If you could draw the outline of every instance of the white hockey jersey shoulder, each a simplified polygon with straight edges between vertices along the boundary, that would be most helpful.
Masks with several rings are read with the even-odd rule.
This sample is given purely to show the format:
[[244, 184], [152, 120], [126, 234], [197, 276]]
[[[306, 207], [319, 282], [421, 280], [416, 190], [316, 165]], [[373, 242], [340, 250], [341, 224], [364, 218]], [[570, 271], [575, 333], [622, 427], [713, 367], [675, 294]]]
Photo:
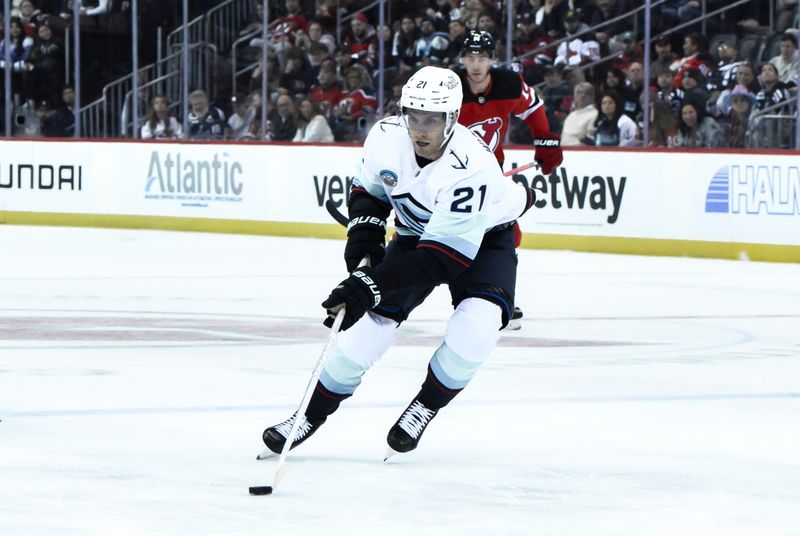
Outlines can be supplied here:
[[441, 158], [421, 167], [418, 163], [403, 118], [388, 118], [376, 124], [369, 133], [353, 186], [363, 188], [371, 195], [391, 204], [395, 212], [397, 233], [419, 235], [421, 240], [437, 242], [470, 259], [474, 259], [486, 231], [498, 225], [512, 221], [524, 211], [527, 195], [523, 188], [504, 176], [491, 150], [465, 127], [457, 124]]

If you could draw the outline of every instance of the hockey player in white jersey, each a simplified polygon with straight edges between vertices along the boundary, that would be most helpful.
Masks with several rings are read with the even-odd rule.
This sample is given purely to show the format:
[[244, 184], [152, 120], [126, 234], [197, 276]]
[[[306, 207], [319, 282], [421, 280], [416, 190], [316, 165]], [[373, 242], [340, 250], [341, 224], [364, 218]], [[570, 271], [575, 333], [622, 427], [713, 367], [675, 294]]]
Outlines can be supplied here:
[[[401, 92], [401, 115], [378, 122], [366, 139], [348, 203], [350, 220], [344, 256], [350, 276], [339, 284], [321, 305], [328, 311], [327, 326], [341, 307], [346, 307], [341, 333], [324, 368], [293, 443], [292, 449], [312, 435], [358, 386], [364, 373], [385, 353], [394, 340], [397, 327], [440, 283], [448, 283], [454, 308], [441, 344], [432, 356], [420, 391], [389, 431], [387, 441], [392, 452], [407, 452], [414, 449], [433, 417], [466, 386], [496, 345], [500, 329], [508, 322], [513, 308], [517, 264], [513, 222], [534, 204], [534, 192], [504, 177], [490, 148], [457, 121], [462, 101], [461, 81], [451, 70], [426, 66], [412, 76]], [[280, 453], [297, 415], [287, 420], [264, 431], [263, 440], [271, 452]], [[384, 249], [386, 222], [392, 208], [395, 212], [395, 236]], [[362, 257], [368, 256], [371, 266], [357, 268]]]

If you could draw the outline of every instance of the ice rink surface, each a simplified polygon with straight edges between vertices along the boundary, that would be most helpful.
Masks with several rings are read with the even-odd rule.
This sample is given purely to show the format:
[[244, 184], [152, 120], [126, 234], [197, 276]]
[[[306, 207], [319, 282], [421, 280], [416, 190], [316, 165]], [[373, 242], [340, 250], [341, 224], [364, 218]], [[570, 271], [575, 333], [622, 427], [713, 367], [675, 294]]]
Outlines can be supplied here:
[[517, 300], [526, 313], [522, 331], [503, 334], [499, 346], [469, 387], [431, 423], [417, 451], [383, 464], [386, 432], [419, 389], [428, 359], [440, 341], [450, 309], [448, 294], [440, 288], [400, 331], [397, 343], [366, 377], [360, 389], [314, 437], [291, 454], [289, 472], [274, 496], [251, 497], [247, 487], [270, 484], [275, 462], [256, 462], [262, 429], [287, 417], [297, 405], [326, 338], [319, 304], [343, 277], [342, 241], [146, 231], [0, 226], [0, 533], [4, 536], [59, 535], [430, 535], [775, 535], [800, 535], [800, 265], [521, 250]]

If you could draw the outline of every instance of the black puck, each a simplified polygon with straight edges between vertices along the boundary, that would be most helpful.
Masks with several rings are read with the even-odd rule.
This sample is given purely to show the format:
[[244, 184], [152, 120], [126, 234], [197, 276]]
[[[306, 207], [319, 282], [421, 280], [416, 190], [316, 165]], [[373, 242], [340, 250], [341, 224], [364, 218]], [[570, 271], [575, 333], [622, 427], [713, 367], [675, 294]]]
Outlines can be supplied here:
[[273, 490], [272, 486], [254, 486], [249, 488], [249, 495], [265, 495], [272, 494]]

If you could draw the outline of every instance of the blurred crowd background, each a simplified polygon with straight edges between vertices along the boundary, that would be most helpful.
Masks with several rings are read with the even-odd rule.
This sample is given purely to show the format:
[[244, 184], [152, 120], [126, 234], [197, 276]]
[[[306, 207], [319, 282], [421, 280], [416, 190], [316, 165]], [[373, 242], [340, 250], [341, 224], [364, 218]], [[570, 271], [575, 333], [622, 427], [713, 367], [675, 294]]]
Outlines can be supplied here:
[[[374, 121], [396, 112], [401, 87], [416, 69], [429, 64], [458, 70], [462, 41], [470, 28], [491, 32], [497, 40], [497, 64], [518, 71], [544, 100], [552, 130], [561, 134], [564, 145], [602, 145], [716, 148], [798, 148], [797, 104], [798, 60], [798, 0], [652, 0], [649, 11], [641, 0], [394, 0], [381, 3], [362, 0], [238, 0], [215, 1], [143, 0], [68, 0], [7, 0], [9, 11], [3, 13], [0, 59], [10, 87], [2, 83], [2, 131], [14, 136], [221, 140], [264, 140], [294, 142], [362, 142]], [[510, 126], [508, 144], [531, 144], [529, 129], [520, 122]], [[611, 128], [619, 135], [603, 135]], [[134, 59], [140, 70], [133, 75]]]

